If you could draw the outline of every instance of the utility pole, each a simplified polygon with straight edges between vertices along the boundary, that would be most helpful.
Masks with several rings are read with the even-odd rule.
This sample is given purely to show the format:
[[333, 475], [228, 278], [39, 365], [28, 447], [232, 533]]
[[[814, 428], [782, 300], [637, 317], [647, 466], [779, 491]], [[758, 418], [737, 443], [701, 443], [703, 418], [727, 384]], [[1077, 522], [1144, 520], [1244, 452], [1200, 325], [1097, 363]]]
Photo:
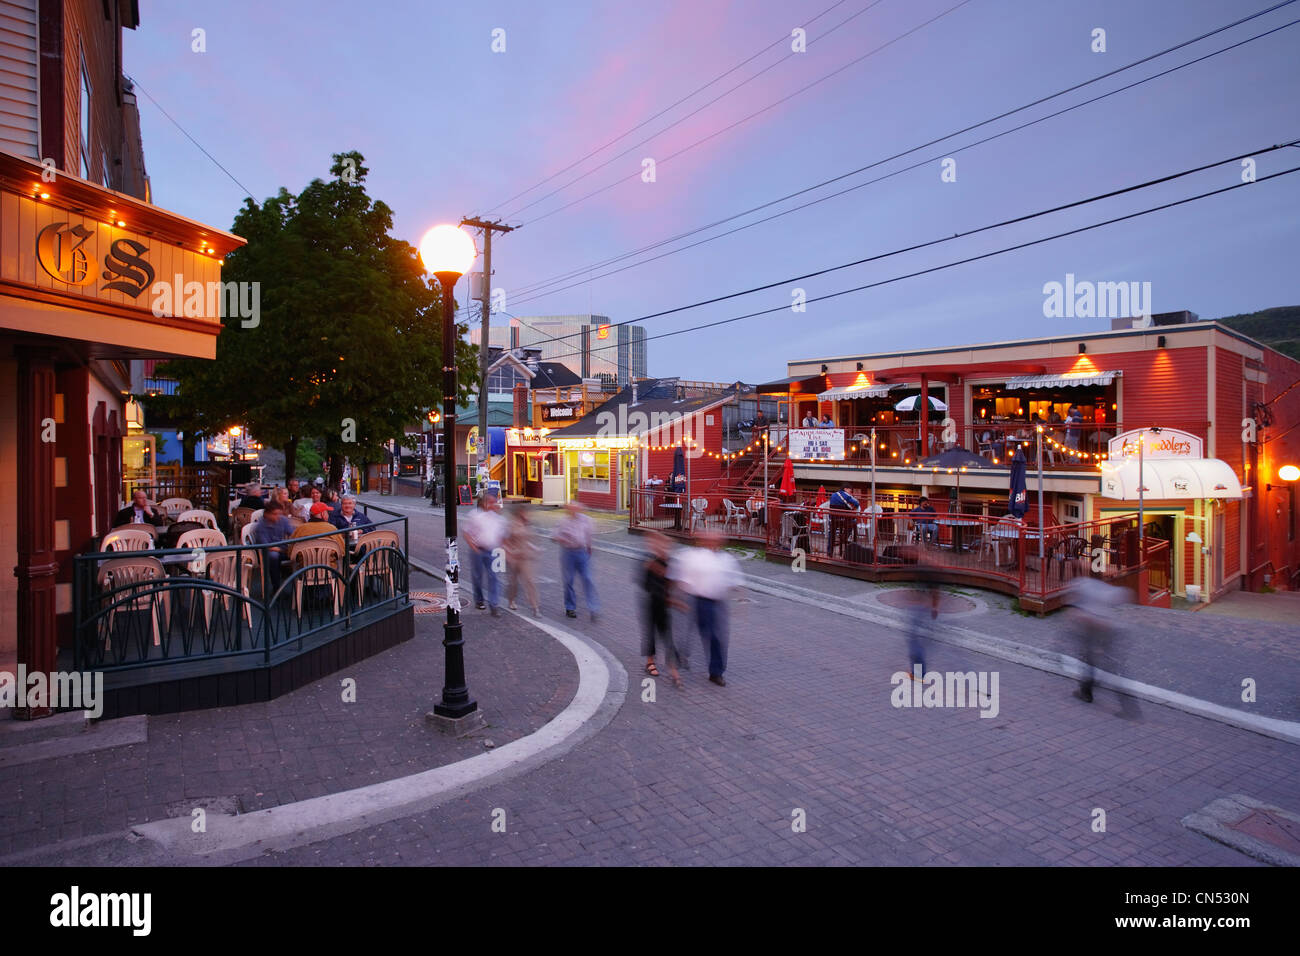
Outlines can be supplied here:
[[484, 239], [484, 255], [482, 314], [482, 323], [480, 343], [481, 351], [481, 366], [478, 401], [479, 407], [479, 447], [478, 461], [487, 461], [489, 472], [491, 467], [490, 444], [488, 437], [488, 394], [487, 385], [490, 347], [489, 342], [491, 299], [491, 283], [492, 267], [491, 248], [493, 232], [507, 233], [515, 229], [496, 221], [488, 221], [476, 218], [463, 218], [460, 225], [481, 228]]

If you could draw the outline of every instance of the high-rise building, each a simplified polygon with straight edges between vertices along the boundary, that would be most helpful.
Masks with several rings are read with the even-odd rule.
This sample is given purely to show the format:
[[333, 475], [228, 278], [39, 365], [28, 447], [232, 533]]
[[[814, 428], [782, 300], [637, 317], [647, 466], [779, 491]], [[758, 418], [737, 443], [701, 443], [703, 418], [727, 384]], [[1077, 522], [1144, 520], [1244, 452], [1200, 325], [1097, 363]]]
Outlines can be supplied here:
[[[606, 377], [622, 386], [648, 376], [645, 328], [637, 325], [614, 325], [607, 316], [589, 314], [575, 315], [527, 316], [511, 318], [508, 325], [493, 325], [489, 335], [489, 346], [510, 349], [540, 345], [542, 361], [562, 363], [582, 378]], [[481, 329], [471, 329], [471, 342], [479, 344]]]

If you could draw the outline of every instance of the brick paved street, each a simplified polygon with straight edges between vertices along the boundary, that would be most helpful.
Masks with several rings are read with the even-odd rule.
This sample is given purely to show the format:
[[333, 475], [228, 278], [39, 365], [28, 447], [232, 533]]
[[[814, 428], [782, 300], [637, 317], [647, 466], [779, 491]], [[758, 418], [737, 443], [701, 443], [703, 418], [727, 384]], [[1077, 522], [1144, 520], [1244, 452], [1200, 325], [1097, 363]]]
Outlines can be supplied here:
[[[489, 726], [462, 741], [435, 733], [423, 717], [437, 700], [443, 683], [442, 614], [417, 614], [415, 638], [290, 694], [265, 703], [148, 717], [148, 742], [86, 754], [0, 768], [0, 783], [11, 796], [0, 810], [0, 856], [44, 844], [117, 830], [149, 820], [190, 815], [192, 808], [224, 798], [246, 812], [387, 780], [482, 753], [487, 739], [500, 746], [536, 730], [563, 708], [575, 691], [577, 674], [571, 657], [559, 645], [514, 617], [503, 616], [499, 627], [467, 633], [472, 681], [476, 674], [491, 673], [494, 693], [482, 706]], [[343, 702], [342, 679], [356, 680], [356, 703]], [[430, 590], [436, 583], [423, 575], [412, 575], [412, 590]]]
[[[660, 677], [653, 702], [643, 701], [633, 539], [621, 522], [598, 518], [597, 582], [605, 608], [599, 624], [562, 616], [557, 553], [548, 541], [539, 567], [546, 620], [603, 644], [630, 675], [627, 698], [608, 725], [558, 758], [520, 775], [461, 794], [432, 809], [247, 860], [245, 864], [913, 864], [1258, 865], [1254, 860], [1181, 826], [1180, 819], [1234, 792], [1295, 810], [1300, 789], [1300, 747], [1148, 702], [1135, 720], [1121, 717], [1118, 697], [1103, 692], [1092, 706], [1073, 698], [1071, 680], [939, 642], [929, 649], [929, 669], [999, 673], [998, 715], [983, 719], [978, 708], [920, 709], [892, 707], [890, 675], [908, 667], [902, 614], [874, 600], [870, 585], [813, 573], [796, 576], [804, 590], [851, 598], [872, 613], [875, 624], [774, 593], [746, 590], [733, 607], [731, 659], [725, 689], [706, 683], [703, 656], [689, 621], [677, 613], [673, 629], [693, 653], [682, 691]], [[568, 652], [522, 617], [493, 618], [471, 608], [465, 614], [469, 681], [493, 726], [460, 743], [430, 734], [421, 717], [441, 681], [440, 615], [422, 615], [416, 640], [356, 667], [359, 703], [340, 705], [337, 676], [265, 705], [150, 719], [148, 743], [99, 752], [90, 758], [0, 770], [16, 790], [32, 779], [16, 810], [0, 819], [0, 854], [176, 814], [176, 803], [236, 794], [243, 812], [401, 776], [481, 752], [483, 735], [501, 744], [540, 726], [573, 697], [577, 676]], [[1163, 626], [1187, 653], [1176, 661], [1141, 660], [1149, 679], [1166, 670], [1176, 683], [1226, 646], [1270, 682], [1291, 681], [1277, 662], [1294, 661], [1295, 649], [1259, 624], [1184, 613], [1165, 626], [1158, 612], [1139, 611], [1153, 648]], [[974, 631], [1030, 634], [1044, 646], [1065, 641], [1060, 625], [1012, 614], [994, 596], [970, 591], [953, 618]], [[438, 568], [441, 513], [422, 502], [385, 500], [410, 515], [413, 559]], [[123, 859], [112, 846], [51, 853], [52, 861], [89, 863]], [[750, 559], [743, 570], [777, 586], [792, 578], [782, 567]], [[1106, 832], [1091, 830], [1097, 809], [1106, 813]], [[536, 523], [545, 530], [556, 515], [538, 510]]]
[[[750, 591], [735, 608], [728, 688], [705, 683], [699, 653], [682, 692], [660, 679], [655, 703], [643, 703], [635, 689], [642, 677], [627, 558], [599, 554], [595, 565], [607, 609], [600, 625], [566, 620], [613, 651], [633, 678], [627, 702], [608, 727], [568, 755], [528, 775], [409, 818], [258, 859], [253, 864], [311, 863], [850, 864], [1174, 864], [1253, 865], [1255, 861], [1181, 827], [1180, 818], [1225, 793], [1240, 792], [1287, 806], [1300, 790], [1300, 748], [1148, 703], [1137, 721], [1119, 718], [1116, 698], [1106, 695], [1091, 707], [1071, 697], [1072, 683], [1048, 674], [936, 645], [929, 664], [940, 670], [999, 670], [1002, 706], [996, 719], [979, 718], [977, 710], [895, 709], [889, 703], [891, 673], [907, 666], [904, 643], [898, 628], [865, 628], [856, 621]], [[616, 522], [599, 522], [603, 540], [628, 543]], [[1095, 808], [1107, 811], [1107, 832], [1094, 834], [1089, 826]], [[492, 832], [493, 810], [504, 809], [508, 832]], [[808, 831], [793, 833], [793, 813], [806, 811]], [[557, 587], [551, 584], [545, 600], [551, 616], [559, 606]], [[677, 633], [691, 633], [678, 614]]]

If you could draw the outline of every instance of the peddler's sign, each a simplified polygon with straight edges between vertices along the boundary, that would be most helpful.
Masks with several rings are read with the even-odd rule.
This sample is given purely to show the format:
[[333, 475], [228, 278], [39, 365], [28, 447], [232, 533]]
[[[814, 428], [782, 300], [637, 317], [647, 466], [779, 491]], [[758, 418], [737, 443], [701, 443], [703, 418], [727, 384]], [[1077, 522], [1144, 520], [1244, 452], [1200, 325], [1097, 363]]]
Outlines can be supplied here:
[[1203, 457], [1203, 441], [1196, 435], [1172, 428], [1162, 428], [1158, 431], [1149, 428], [1127, 431], [1110, 440], [1108, 450], [1109, 460], [1115, 461], [1138, 457], [1139, 450], [1138, 441], [1142, 441], [1142, 454], [1145, 459], [1198, 459]]
[[788, 435], [788, 453], [790, 458], [800, 460], [841, 460], [845, 458], [844, 429], [819, 429], [790, 429]]

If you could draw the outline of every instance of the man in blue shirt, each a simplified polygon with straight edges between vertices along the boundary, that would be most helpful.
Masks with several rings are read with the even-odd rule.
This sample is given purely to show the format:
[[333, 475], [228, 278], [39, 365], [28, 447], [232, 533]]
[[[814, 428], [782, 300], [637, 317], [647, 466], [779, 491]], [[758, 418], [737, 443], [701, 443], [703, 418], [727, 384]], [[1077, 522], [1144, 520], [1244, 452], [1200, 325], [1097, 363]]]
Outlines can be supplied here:
[[[830, 511], [830, 537], [828, 551], [828, 556], [833, 556], [837, 543], [843, 557], [845, 547], [856, 530], [856, 514], [859, 509], [859, 502], [845, 487], [831, 495], [828, 504]], [[836, 512], [852, 512], [848, 514]]]
[[[259, 545], [274, 545], [286, 541], [292, 536], [293, 526], [285, 516], [282, 507], [278, 502], [272, 501], [266, 506], [261, 519], [255, 526], [251, 534], [252, 542]], [[278, 590], [282, 576], [282, 562], [287, 555], [287, 549], [283, 547], [271, 547], [261, 549], [262, 560], [268, 574], [272, 592]]]
[[938, 533], [938, 527], [936, 521], [937, 513], [928, 498], [922, 497], [917, 507], [907, 513], [914, 516], [916, 526], [921, 532], [924, 542], [932, 542], [937, 541]]

